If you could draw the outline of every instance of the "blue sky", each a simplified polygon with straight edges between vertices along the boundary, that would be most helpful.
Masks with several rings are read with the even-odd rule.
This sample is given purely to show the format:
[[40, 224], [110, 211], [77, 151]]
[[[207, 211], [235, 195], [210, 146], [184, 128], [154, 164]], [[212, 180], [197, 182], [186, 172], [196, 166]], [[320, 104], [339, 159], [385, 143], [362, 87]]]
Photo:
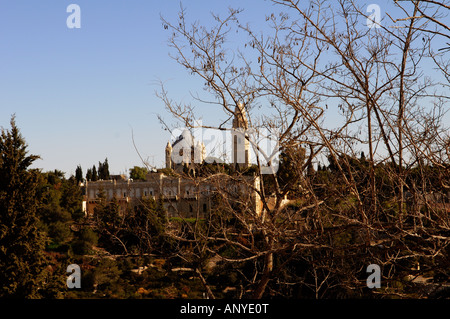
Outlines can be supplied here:
[[[182, 100], [189, 97], [189, 92], [182, 87], [189, 75], [168, 56], [169, 50], [167, 44], [168, 32], [162, 28], [160, 14], [174, 22], [179, 10], [180, 1], [162, 1], [136, 0], [130, 1], [80, 0], [64, 1], [42, 0], [0, 0], [0, 126], [8, 128], [11, 114], [16, 113], [16, 121], [29, 146], [29, 152], [43, 157], [34, 164], [44, 170], [59, 169], [71, 175], [79, 163], [85, 170], [108, 157], [111, 173], [125, 173], [133, 166], [142, 164], [132, 144], [132, 130], [141, 155], [157, 166], [163, 165], [164, 148], [170, 135], [162, 128], [155, 114], [165, 114], [163, 103], [154, 95], [158, 81], [164, 81], [173, 89], [170, 93], [174, 98]], [[240, 1], [194, 1], [183, 4], [192, 16], [199, 19], [209, 15], [210, 11], [223, 12], [229, 6], [240, 6]], [[66, 24], [67, 14], [66, 9], [70, 3], [78, 4], [81, 10], [81, 29], [69, 29]], [[251, 6], [256, 1], [248, 1], [245, 6]]]
[[[170, 136], [161, 126], [156, 115], [161, 114], [169, 121], [170, 117], [165, 111], [162, 101], [155, 96], [159, 81], [167, 82], [172, 98], [178, 101], [190, 101], [189, 90], [197, 86], [200, 92], [203, 84], [191, 76], [169, 57], [168, 33], [161, 25], [160, 14], [172, 21], [176, 21], [180, 1], [126, 0], [66, 0], [0, 0], [0, 126], [8, 128], [11, 114], [16, 114], [16, 121], [29, 146], [30, 153], [42, 156], [33, 166], [48, 170], [59, 169], [69, 175], [74, 173], [76, 166], [80, 164], [84, 171], [108, 157], [111, 174], [127, 173], [132, 166], [142, 164], [132, 142], [132, 130], [141, 155], [152, 164], [161, 167], [164, 162], [164, 148]], [[255, 25], [261, 25], [273, 5], [263, 0], [229, 1], [190, 0], [183, 2], [189, 16], [202, 22], [210, 20], [210, 12], [224, 13], [228, 7], [244, 8], [245, 19]], [[66, 25], [67, 14], [66, 9], [73, 2], [81, 7], [81, 29], [69, 29]], [[205, 117], [225, 116], [203, 110]], [[380, 1], [384, 7], [387, 0]]]

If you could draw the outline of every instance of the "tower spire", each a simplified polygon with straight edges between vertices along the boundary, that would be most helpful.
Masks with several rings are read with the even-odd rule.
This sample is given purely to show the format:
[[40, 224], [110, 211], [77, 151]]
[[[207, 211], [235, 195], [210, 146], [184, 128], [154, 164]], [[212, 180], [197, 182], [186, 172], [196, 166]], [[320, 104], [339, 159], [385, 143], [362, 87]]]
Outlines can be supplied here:
[[248, 121], [246, 116], [246, 112], [244, 104], [241, 100], [236, 106], [235, 109], [234, 114], [235, 116], [233, 120], [233, 128], [236, 129], [241, 128], [245, 130], [249, 129], [248, 128]]
[[240, 101], [235, 108], [232, 130], [232, 146], [233, 144], [232, 161], [235, 166], [237, 164], [240, 168], [245, 167], [245, 168], [250, 166], [250, 147], [248, 139], [245, 137], [247, 136], [248, 124], [244, 103]]
[[169, 141], [167, 143], [165, 150], [165, 156], [166, 168], [172, 168], [172, 158], [171, 160], [172, 152], [172, 146], [169, 139]]

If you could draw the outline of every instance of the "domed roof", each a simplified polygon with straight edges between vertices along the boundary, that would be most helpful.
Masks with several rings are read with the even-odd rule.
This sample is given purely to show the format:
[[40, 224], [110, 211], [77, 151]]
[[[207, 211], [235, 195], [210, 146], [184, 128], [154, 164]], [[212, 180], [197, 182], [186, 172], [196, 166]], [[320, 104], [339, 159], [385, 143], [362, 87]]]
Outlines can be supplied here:
[[185, 131], [184, 129], [181, 135], [185, 141], [189, 142], [189, 144], [193, 144], [193, 137], [190, 131], [186, 128]]
[[172, 147], [173, 147], [182, 141], [183, 144], [182, 145], [186, 147], [187, 146], [193, 146], [194, 144], [194, 140], [192, 135], [188, 129], [186, 129], [188, 128], [184, 129], [180, 136], [179, 136], [173, 144]]

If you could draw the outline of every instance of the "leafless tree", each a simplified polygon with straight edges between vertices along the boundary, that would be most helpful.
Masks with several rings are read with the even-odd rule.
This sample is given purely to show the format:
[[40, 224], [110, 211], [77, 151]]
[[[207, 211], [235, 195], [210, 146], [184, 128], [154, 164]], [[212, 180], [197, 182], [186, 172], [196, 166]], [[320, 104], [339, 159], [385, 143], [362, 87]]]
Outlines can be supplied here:
[[[191, 228], [191, 237], [173, 234], [178, 240], [193, 243], [197, 256], [218, 256], [226, 264], [253, 264], [252, 272], [240, 272], [252, 297], [259, 298], [268, 294], [282, 294], [292, 286], [312, 291], [315, 298], [368, 293], [364, 282], [366, 266], [374, 262], [383, 267], [384, 288], [373, 294], [409, 296], [424, 296], [406, 289], [415, 285], [413, 281], [403, 279], [411, 272], [415, 277], [433, 274], [436, 285], [441, 277], [448, 287], [448, 262], [450, 222], [448, 215], [449, 169], [449, 133], [444, 121], [448, 105], [448, 50], [433, 51], [434, 41], [449, 37], [448, 27], [442, 20], [442, 11], [449, 8], [445, 2], [429, 1], [398, 1], [376, 27], [368, 26], [366, 8], [355, 1], [274, 1], [276, 12], [266, 14], [267, 29], [260, 33], [240, 20], [241, 10], [230, 9], [225, 16], [213, 15], [214, 23], [209, 29], [198, 22], [188, 23], [186, 10], [182, 7], [175, 23], [162, 18], [163, 27], [171, 33], [169, 43], [174, 59], [190, 73], [204, 81], [204, 93], [193, 95], [195, 103], [207, 104], [222, 110], [229, 119], [215, 126], [204, 123], [202, 128], [227, 130], [239, 104], [243, 103], [249, 117], [249, 126], [256, 130], [277, 128], [279, 147], [285, 157], [280, 170], [290, 168], [284, 180], [281, 171], [266, 175], [260, 174], [262, 162], [257, 157], [259, 185], [244, 179], [245, 173], [210, 172], [208, 176], [191, 176], [198, 184], [207, 181], [216, 183], [216, 205], [205, 228], [196, 223]], [[172, 101], [163, 84], [159, 95], [170, 113], [187, 127], [197, 127], [195, 107]], [[263, 208], [259, 211], [228, 189], [232, 183], [243, 184], [259, 196]], [[320, 163], [327, 167], [326, 171], [314, 170], [312, 163]], [[196, 269], [206, 286], [209, 277], [202, 276], [202, 265]], [[223, 247], [232, 247], [233, 257], [225, 256]], [[437, 67], [438, 75], [429, 66], [431, 61]], [[410, 266], [422, 263], [421, 271]], [[369, 156], [360, 157], [362, 149]], [[236, 41], [235, 32], [242, 34]]]

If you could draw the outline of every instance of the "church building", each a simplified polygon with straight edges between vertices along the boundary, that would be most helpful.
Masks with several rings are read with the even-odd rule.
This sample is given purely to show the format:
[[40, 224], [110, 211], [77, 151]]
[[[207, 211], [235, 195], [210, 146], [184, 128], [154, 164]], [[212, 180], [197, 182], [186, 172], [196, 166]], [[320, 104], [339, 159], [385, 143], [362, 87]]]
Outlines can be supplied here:
[[[123, 176], [116, 176], [111, 179], [85, 183], [85, 201], [83, 205], [86, 215], [92, 216], [96, 205], [104, 197], [107, 202], [116, 198], [123, 210], [130, 205], [137, 204], [141, 199], [151, 196], [156, 200], [162, 198], [168, 217], [202, 218], [211, 213], [214, 194], [226, 194], [227, 199], [240, 203], [244, 203], [243, 209], [251, 209], [259, 214], [262, 209], [260, 197], [256, 191], [260, 186], [260, 180], [258, 176], [247, 176], [241, 175], [231, 178], [227, 178], [223, 175], [213, 175], [207, 178], [197, 179], [184, 175], [185, 169], [194, 169], [196, 164], [203, 164], [206, 158], [205, 144], [195, 140], [189, 130], [185, 129], [172, 144], [168, 142], [165, 149], [165, 163], [166, 169], [171, 169], [173, 174], [167, 174], [160, 171], [148, 173], [145, 181], [134, 181]], [[244, 106], [241, 102], [236, 108], [231, 132], [232, 140], [232, 164], [243, 168], [250, 167], [250, 144], [246, 136], [246, 130], [248, 130], [248, 122]]]

